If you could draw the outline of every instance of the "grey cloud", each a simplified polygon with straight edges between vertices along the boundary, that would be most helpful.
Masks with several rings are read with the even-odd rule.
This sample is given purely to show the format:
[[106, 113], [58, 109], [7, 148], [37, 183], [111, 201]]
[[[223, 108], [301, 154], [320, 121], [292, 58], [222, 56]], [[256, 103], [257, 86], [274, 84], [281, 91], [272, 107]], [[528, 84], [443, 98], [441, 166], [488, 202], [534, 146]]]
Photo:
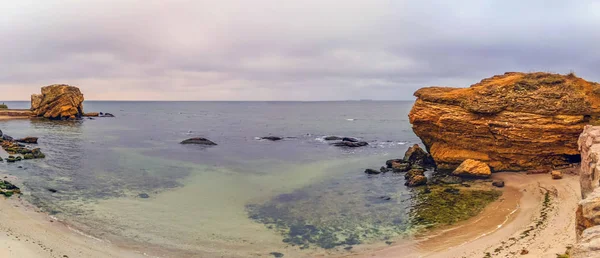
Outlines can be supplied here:
[[592, 1], [565, 2], [561, 1], [419, 1], [415, 0], [397, 1], [295, 1], [267, 0], [245, 1], [157, 1], [153, 0], [107, 1], [20, 1], [16, 3], [0, 3], [4, 14], [0, 19], [0, 89], [6, 99], [24, 99], [40, 86], [53, 83], [68, 83], [80, 86], [89, 99], [277, 100], [374, 99], [412, 99], [412, 93], [420, 87], [432, 85], [467, 86], [489, 76], [507, 71], [548, 71], [564, 73], [573, 70], [586, 79], [600, 81], [600, 76], [594, 70], [600, 59], [600, 50], [595, 46], [600, 37], [595, 31], [600, 23], [600, 5]]

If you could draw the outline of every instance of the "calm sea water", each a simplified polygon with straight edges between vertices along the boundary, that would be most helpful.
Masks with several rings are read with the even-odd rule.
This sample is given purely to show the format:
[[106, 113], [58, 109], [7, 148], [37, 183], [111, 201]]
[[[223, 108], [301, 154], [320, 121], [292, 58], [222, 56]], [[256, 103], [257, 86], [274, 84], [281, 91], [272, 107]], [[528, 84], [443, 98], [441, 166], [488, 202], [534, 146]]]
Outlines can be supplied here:
[[[357, 102], [85, 102], [85, 111], [111, 112], [117, 117], [73, 122], [54, 122], [39, 120], [0, 121], [0, 129], [13, 137], [40, 136], [39, 148], [48, 155], [46, 159], [20, 162], [15, 164], [0, 163], [0, 170], [18, 176], [23, 183], [27, 198], [53, 215], [101, 239], [119, 239], [155, 246], [193, 256], [253, 257], [278, 252], [295, 257], [348, 252], [348, 246], [368, 245], [409, 235], [410, 225], [407, 218], [409, 190], [403, 186], [404, 178], [390, 174], [372, 177], [363, 174], [364, 168], [379, 168], [388, 159], [401, 157], [409, 146], [420, 141], [413, 133], [407, 118], [412, 102], [361, 101]], [[351, 136], [369, 142], [369, 147], [346, 149], [331, 146], [321, 138], [328, 135]], [[211, 147], [180, 145], [179, 141], [192, 137], [206, 137], [219, 144]], [[256, 138], [270, 135], [287, 137], [279, 142], [262, 141]], [[12, 108], [28, 108], [29, 102], [6, 102]], [[139, 198], [142, 193], [148, 194], [150, 198]], [[48, 188], [59, 190], [53, 194]]]

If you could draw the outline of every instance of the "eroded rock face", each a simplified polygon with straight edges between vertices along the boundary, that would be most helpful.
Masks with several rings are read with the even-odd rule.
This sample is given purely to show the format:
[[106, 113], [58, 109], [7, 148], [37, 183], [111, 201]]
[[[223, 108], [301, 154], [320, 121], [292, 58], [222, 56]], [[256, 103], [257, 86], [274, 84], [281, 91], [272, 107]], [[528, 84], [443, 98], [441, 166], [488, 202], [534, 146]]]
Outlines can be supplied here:
[[582, 199], [579, 203], [576, 213], [576, 228], [578, 239], [578, 243], [573, 247], [572, 257], [576, 258], [589, 257], [596, 257], [600, 249], [600, 162], [600, 127], [594, 126], [586, 126], [578, 141], [582, 160], [579, 172], [581, 189]]
[[77, 87], [61, 84], [59, 85], [53, 85], [42, 87], [41, 94], [35, 94], [31, 96], [31, 110], [35, 116], [43, 117], [51, 119], [77, 119], [82, 117], [83, 113], [83, 106], [84, 96]]
[[584, 126], [591, 121], [596, 121], [600, 113], [600, 85], [579, 78], [572, 74], [566, 75], [543, 73], [504, 73], [506, 74], [488, 78], [467, 88], [429, 87], [418, 90], [415, 95], [417, 99], [409, 115], [414, 131], [421, 139], [434, 159], [438, 169], [453, 170], [468, 158], [485, 162], [495, 171], [517, 171], [539, 169], [550, 169], [555, 166], [565, 165], [579, 160], [577, 140]]

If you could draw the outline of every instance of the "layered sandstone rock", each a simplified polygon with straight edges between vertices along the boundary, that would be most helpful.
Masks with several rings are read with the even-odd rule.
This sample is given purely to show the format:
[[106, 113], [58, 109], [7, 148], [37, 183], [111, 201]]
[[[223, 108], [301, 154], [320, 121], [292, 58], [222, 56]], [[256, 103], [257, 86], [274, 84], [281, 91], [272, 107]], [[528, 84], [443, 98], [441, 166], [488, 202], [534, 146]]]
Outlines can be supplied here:
[[576, 213], [576, 229], [578, 237], [578, 243], [573, 247], [572, 257], [578, 258], [589, 257], [596, 257], [600, 251], [600, 155], [600, 127], [594, 126], [586, 126], [578, 141], [582, 159], [580, 171], [580, 180], [582, 199], [579, 203]]
[[580, 160], [576, 141], [584, 126], [597, 118], [600, 113], [600, 85], [579, 78], [572, 74], [566, 75], [543, 73], [504, 73], [506, 74], [488, 78], [467, 88], [429, 87], [418, 90], [415, 94], [417, 99], [409, 115], [414, 131], [421, 139], [434, 159], [439, 169], [453, 170], [467, 159], [475, 159], [486, 163], [495, 171], [516, 171], [538, 169], [548, 169]]
[[42, 87], [41, 94], [35, 94], [31, 96], [31, 110], [35, 116], [43, 117], [51, 119], [75, 119], [80, 118], [83, 114], [83, 103], [84, 99], [83, 95], [77, 87], [61, 84], [59, 85], [53, 85]]

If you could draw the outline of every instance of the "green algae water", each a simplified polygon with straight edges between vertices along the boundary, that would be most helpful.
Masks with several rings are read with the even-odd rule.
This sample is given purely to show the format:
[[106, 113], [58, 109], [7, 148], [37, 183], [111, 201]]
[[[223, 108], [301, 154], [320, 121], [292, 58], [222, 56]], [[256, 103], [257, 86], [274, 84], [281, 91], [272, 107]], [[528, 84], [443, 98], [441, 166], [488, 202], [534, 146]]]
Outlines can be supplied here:
[[[47, 155], [47, 159], [26, 161], [14, 164], [0, 163], [0, 171], [17, 176], [21, 179], [26, 198], [52, 215], [95, 238], [129, 244], [150, 250], [166, 250], [178, 257], [265, 257], [283, 254], [287, 257], [311, 257], [315, 255], [343, 255], [358, 247], [407, 239], [427, 223], [414, 222], [415, 190], [406, 188], [403, 175], [390, 173], [372, 176], [362, 173], [367, 168], [378, 169], [386, 160], [401, 157], [410, 145], [421, 142], [413, 133], [407, 118], [412, 102], [351, 101], [347, 102], [86, 102], [86, 111], [112, 112], [117, 117], [71, 122], [54, 122], [39, 120], [0, 121], [0, 129], [12, 137], [40, 136], [39, 146]], [[356, 137], [369, 143], [367, 147], [347, 149], [332, 146], [322, 138], [329, 135]], [[192, 137], [206, 137], [219, 145], [209, 147], [178, 144], [183, 140]], [[285, 137], [282, 141], [272, 142], [258, 139], [270, 135]], [[27, 108], [27, 102], [7, 102], [12, 108]], [[6, 153], [0, 150], [0, 157], [7, 157]]]

